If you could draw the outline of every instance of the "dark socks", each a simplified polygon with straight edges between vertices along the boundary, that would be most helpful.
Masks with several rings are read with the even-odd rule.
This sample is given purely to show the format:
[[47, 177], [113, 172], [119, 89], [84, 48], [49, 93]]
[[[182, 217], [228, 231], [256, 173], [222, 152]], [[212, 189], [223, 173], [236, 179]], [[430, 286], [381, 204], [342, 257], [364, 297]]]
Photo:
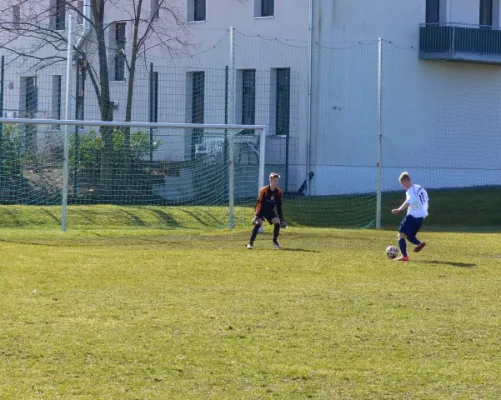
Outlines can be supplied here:
[[256, 224], [253, 229], [252, 232], [249, 243], [252, 245], [254, 241], [255, 240], [259, 230], [261, 226], [262, 225]]
[[400, 250], [402, 254], [402, 256], [407, 257], [407, 249], [406, 242], [405, 238], [400, 238], [398, 242]]
[[278, 238], [280, 230], [280, 224], [274, 224], [273, 238], [273, 242], [276, 242]]
[[417, 246], [418, 245], [422, 243], [414, 236], [408, 236], [407, 239], [413, 244]]

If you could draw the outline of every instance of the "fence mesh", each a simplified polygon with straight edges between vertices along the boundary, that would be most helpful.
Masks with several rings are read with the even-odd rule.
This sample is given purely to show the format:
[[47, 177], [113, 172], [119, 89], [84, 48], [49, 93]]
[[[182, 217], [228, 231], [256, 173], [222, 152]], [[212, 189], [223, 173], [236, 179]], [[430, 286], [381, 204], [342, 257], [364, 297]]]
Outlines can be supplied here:
[[[500, 185], [499, 130], [498, 95], [501, 79], [496, 69], [484, 66], [450, 68], [448, 63], [418, 61], [417, 49], [384, 41], [380, 48], [377, 40], [364, 43], [312, 43], [312, 86], [309, 92], [310, 50], [307, 42], [261, 36], [253, 33], [229, 29], [210, 32], [211, 44], [188, 51], [176, 51], [162, 56], [151, 50], [137, 59], [132, 85], [130, 71], [120, 72], [125, 59], [117, 57], [117, 46], [108, 41], [109, 90], [113, 119], [152, 122], [223, 124], [228, 123], [266, 125], [265, 175], [278, 171], [291, 216], [297, 223], [326, 226], [374, 226], [376, 219], [377, 191], [387, 192], [399, 189], [398, 174], [407, 169], [417, 182], [431, 189], [440, 189]], [[66, 82], [64, 59], [43, 63], [7, 54], [5, 67], [3, 117], [62, 118], [66, 100], [64, 90]], [[17, 131], [4, 127], [2, 138], [3, 158], [1, 169], [25, 176], [60, 157], [61, 132], [58, 125], [27, 126]], [[87, 43], [88, 64], [75, 61], [70, 97], [72, 118], [90, 120], [103, 119], [103, 110], [91, 75], [98, 70], [97, 41]], [[178, 153], [180, 163], [188, 151], [193, 159], [205, 145], [200, 131], [193, 130], [180, 136], [189, 137], [189, 150], [175, 152], [179, 140], [158, 130], [143, 133], [152, 139], [156, 147], [145, 156], [151, 164], [160, 162], [166, 153]], [[72, 128], [72, 146], [83, 147], [94, 140], [90, 129]], [[46, 188], [57, 187], [59, 178], [56, 174], [48, 180]], [[22, 149], [22, 159], [15, 163], [6, 156], [15, 153]], [[5, 195], [2, 201], [25, 198], [18, 193]], [[47, 192], [43, 202], [56, 202], [58, 196]], [[378, 161], [382, 171], [382, 186], [378, 188], [377, 171]], [[250, 154], [237, 155], [237, 161], [253, 158]], [[79, 182], [92, 179], [82, 173]], [[103, 91], [103, 82], [97, 81], [97, 87]], [[75, 189], [85, 190], [78, 181]], [[130, 40], [130, 32], [126, 30], [125, 39]]]

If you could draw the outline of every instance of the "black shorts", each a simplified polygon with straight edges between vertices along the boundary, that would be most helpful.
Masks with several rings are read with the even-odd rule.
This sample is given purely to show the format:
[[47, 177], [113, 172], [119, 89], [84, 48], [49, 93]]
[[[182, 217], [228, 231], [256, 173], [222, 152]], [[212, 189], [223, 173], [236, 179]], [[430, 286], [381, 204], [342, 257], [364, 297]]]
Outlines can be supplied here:
[[272, 219], [274, 218], [278, 218], [274, 211], [270, 211], [272, 212], [263, 213], [258, 215], [258, 217], [264, 220], [267, 220], [269, 224], [273, 224]]

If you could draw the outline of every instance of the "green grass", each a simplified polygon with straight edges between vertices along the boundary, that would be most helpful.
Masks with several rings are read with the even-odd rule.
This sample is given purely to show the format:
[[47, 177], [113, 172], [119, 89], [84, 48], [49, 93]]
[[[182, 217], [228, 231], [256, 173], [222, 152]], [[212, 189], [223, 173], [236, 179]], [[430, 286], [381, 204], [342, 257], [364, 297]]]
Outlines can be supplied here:
[[284, 251], [271, 250], [269, 228], [259, 237], [253, 252], [245, 249], [253, 207], [236, 207], [237, 229], [231, 232], [223, 229], [227, 218], [227, 207], [91, 206], [69, 206], [69, 233], [60, 233], [60, 206], [0, 206], [0, 286], [2, 323], [0, 327], [0, 399], [451, 399], [497, 399], [501, 397], [501, 340], [499, 336], [500, 238], [499, 189], [431, 191], [431, 212], [421, 236], [430, 244], [406, 266], [386, 260], [383, 249], [394, 242], [399, 219], [388, 212], [403, 201], [403, 191], [383, 195], [383, 224], [388, 231], [312, 228], [307, 226], [370, 226], [374, 221], [375, 196], [286, 199], [285, 212], [291, 226], [281, 236]]
[[[422, 232], [429, 245], [404, 266], [386, 259], [383, 249], [394, 241], [394, 232], [299, 228], [291, 227], [281, 235], [284, 251], [271, 251], [269, 231], [258, 237], [254, 251], [244, 249], [249, 231], [205, 231], [201, 223], [198, 230], [73, 231], [66, 233], [20, 229], [2, 229], [0, 280], [2, 322], [0, 326], [0, 399], [375, 399], [497, 399], [501, 398], [501, 347], [499, 303], [501, 234]], [[45, 219], [41, 211], [36, 220]]]

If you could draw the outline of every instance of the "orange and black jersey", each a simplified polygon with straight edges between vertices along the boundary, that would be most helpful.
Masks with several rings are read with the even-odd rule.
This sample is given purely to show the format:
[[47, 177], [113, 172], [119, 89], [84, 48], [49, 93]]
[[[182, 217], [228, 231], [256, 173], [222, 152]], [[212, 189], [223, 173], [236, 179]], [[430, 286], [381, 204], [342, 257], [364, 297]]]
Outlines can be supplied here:
[[255, 213], [257, 217], [258, 216], [263, 217], [270, 216], [270, 214], [274, 214], [274, 208], [276, 207], [278, 214], [279, 218], [283, 220], [282, 203], [282, 191], [278, 187], [272, 190], [268, 184], [260, 190], [256, 205]]

